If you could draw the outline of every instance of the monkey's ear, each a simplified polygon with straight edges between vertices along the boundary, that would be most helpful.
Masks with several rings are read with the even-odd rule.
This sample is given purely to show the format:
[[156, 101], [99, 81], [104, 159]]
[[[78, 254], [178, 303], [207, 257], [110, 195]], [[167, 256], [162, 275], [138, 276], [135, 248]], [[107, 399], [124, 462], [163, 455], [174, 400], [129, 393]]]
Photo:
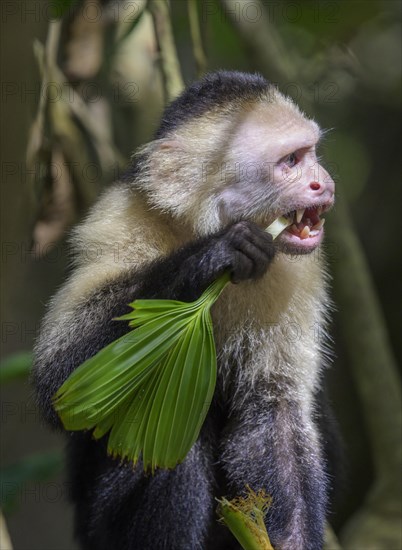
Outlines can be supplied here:
[[175, 150], [182, 148], [182, 145], [179, 140], [174, 139], [170, 139], [168, 140], [164, 140], [160, 141], [159, 145], [159, 149], [162, 150], [166, 150], [177, 149]]
[[153, 141], [150, 145], [150, 150], [151, 154], [149, 158], [152, 177], [156, 186], [161, 184], [161, 179], [171, 177], [172, 170], [176, 168], [177, 159], [180, 159], [184, 149], [181, 140], [177, 139], [173, 136], [172, 138], [166, 138]]

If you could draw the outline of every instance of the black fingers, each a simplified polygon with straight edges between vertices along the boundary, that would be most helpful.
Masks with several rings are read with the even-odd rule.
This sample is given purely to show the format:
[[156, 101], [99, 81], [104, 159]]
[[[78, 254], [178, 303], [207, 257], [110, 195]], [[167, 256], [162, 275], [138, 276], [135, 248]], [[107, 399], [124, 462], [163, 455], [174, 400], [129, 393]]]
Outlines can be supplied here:
[[232, 276], [232, 282], [237, 283], [243, 280], [252, 279], [258, 279], [264, 275], [274, 256], [275, 252], [272, 235], [266, 232], [253, 222], [241, 221], [231, 226], [222, 237], [228, 257]]

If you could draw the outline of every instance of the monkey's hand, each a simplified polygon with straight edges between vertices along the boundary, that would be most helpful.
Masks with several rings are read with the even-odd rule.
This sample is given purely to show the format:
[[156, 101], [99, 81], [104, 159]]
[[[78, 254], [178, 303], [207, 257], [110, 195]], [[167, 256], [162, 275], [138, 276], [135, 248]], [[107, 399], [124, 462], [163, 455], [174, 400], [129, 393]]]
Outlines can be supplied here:
[[142, 284], [138, 294], [143, 298], [174, 299], [185, 301], [192, 301], [199, 297], [206, 288], [221, 275], [227, 271], [231, 271], [231, 280], [235, 283], [249, 279], [256, 279], [264, 275], [274, 256], [275, 250], [272, 236], [266, 232], [253, 222], [247, 221], [240, 221], [225, 228], [217, 233], [187, 244], [172, 254], [155, 262], [149, 266], [141, 276]]
[[216, 252], [227, 269], [231, 269], [231, 279], [234, 284], [244, 280], [251, 279], [258, 279], [264, 275], [274, 257], [275, 249], [272, 236], [254, 223], [249, 221], [242, 221], [234, 224], [221, 233], [216, 242]]

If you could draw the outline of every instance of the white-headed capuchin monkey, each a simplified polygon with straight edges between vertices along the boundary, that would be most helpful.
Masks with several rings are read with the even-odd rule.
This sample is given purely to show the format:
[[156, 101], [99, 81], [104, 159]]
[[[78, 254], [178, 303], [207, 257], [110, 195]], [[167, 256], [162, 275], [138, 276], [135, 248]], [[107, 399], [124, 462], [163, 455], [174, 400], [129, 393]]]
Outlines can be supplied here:
[[[144, 474], [142, 464], [123, 463], [107, 455], [105, 440], [96, 441], [86, 432], [68, 433], [68, 461], [75, 507], [76, 536], [85, 550], [180, 550], [240, 548], [230, 531], [217, 523], [215, 497], [243, 495], [246, 484], [255, 490], [264, 489], [273, 499], [265, 521], [275, 550], [321, 550], [328, 498], [328, 467], [324, 451], [324, 438], [318, 427], [320, 380], [326, 354], [325, 327], [331, 305], [327, 295], [325, 267], [317, 250], [323, 238], [322, 215], [334, 203], [334, 182], [317, 160], [316, 147], [321, 135], [317, 123], [305, 117], [295, 104], [259, 75], [223, 71], [210, 74], [192, 85], [166, 109], [154, 140], [137, 152], [127, 173], [102, 195], [72, 236], [75, 270], [50, 304], [37, 345], [33, 378], [40, 408], [48, 421], [57, 428], [61, 425], [52, 406], [52, 396], [76, 367], [130, 329], [127, 324], [113, 319], [130, 311], [128, 304], [139, 297], [193, 301], [223, 272], [230, 270], [232, 280], [212, 309], [218, 360], [218, 384], [202, 433], [184, 461], [172, 470], [157, 470], [154, 475]], [[283, 213], [294, 217], [293, 224], [274, 242], [264, 229]]]

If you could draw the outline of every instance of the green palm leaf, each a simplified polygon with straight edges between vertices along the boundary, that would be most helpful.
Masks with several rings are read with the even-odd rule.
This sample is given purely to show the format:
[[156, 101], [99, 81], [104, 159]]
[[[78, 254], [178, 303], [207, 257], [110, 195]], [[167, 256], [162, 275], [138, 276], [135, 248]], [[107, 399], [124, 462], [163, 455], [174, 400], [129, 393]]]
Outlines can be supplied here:
[[[118, 319], [127, 322], [133, 330], [110, 344], [86, 361], [71, 374], [54, 396], [54, 406], [67, 430], [93, 430], [93, 436], [98, 439], [109, 433], [108, 452], [136, 463], [142, 455], [143, 469], [173, 468], [184, 459], [197, 438], [211, 403], [216, 382], [216, 354], [210, 309], [230, 279], [227, 273], [217, 279], [196, 301], [189, 303], [171, 300], [137, 300], [130, 304], [134, 310]], [[277, 220], [268, 229], [275, 237], [290, 223], [286, 220]]]

